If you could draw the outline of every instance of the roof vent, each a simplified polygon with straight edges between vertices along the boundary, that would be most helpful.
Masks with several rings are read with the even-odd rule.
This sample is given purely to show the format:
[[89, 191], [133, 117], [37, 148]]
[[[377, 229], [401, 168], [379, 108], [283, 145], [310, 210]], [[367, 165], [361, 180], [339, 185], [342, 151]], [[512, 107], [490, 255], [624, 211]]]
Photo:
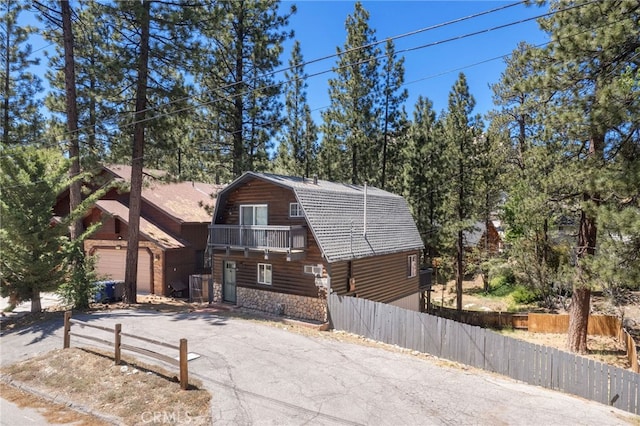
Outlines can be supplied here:
[[318, 183], [318, 178], [317, 174], [314, 174], [313, 177], [313, 181], [314, 185], [317, 185]]

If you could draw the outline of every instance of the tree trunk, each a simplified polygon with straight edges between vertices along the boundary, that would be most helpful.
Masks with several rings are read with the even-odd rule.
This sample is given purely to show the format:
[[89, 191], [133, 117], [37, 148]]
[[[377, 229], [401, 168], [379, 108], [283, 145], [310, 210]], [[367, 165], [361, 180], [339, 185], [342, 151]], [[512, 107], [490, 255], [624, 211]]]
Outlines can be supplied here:
[[[588, 259], [594, 256], [596, 252], [597, 236], [597, 230], [596, 217], [586, 212], [583, 207], [581, 214], [578, 237], [578, 244], [576, 256], [576, 278], [574, 282], [570, 313], [570, 320], [568, 334], [568, 349], [573, 352], [582, 353], [587, 353], [587, 324], [590, 307], [590, 294], [591, 274]], [[603, 158], [604, 134], [595, 134], [591, 139], [589, 149], [589, 160], [594, 163], [588, 163], [583, 167], [599, 167], [599, 160]], [[584, 192], [582, 201], [597, 206], [600, 198], [599, 194]]]
[[32, 290], [31, 303], [31, 312], [33, 313], [37, 313], [41, 312], [42, 308], [41, 303], [41, 298], [39, 289], [35, 288]]
[[[71, 9], [69, 1], [60, 0], [63, 35], [64, 55], [64, 67], [66, 98], [67, 127], [69, 140], [68, 151], [71, 164], [69, 172], [71, 183], [69, 191], [69, 200], [70, 214], [77, 211], [77, 207], [81, 204], [81, 182], [76, 179], [80, 172], [80, 153], [78, 135], [78, 115], [77, 111], [74, 58], [74, 39], [71, 20]], [[82, 219], [78, 218], [70, 223], [70, 237], [73, 241], [79, 238], [83, 231]]]
[[233, 137], [233, 162], [232, 166], [233, 178], [239, 177], [245, 170], [244, 136], [243, 130], [244, 112], [244, 99], [245, 83], [243, 82], [244, 74], [244, 64], [243, 60], [244, 48], [244, 10], [242, 7], [239, 13], [236, 34], [235, 80], [233, 85], [234, 101], [234, 108], [233, 113], [234, 119], [232, 139]]
[[591, 292], [589, 288], [585, 287], [574, 288], [571, 300], [568, 337], [568, 349], [572, 352], [582, 354], [588, 353], [587, 342], [587, 329], [590, 310], [590, 296]]
[[138, 67], [135, 122], [133, 142], [132, 163], [129, 204], [129, 220], [128, 241], [126, 259], [124, 303], [137, 303], [137, 277], [139, 234], [141, 203], [142, 183], [144, 160], [145, 128], [146, 93], [148, 74], [149, 41], [150, 35], [150, 1], [143, 1], [143, 10], [140, 25], [140, 51]]
[[6, 43], [4, 47], [6, 52], [4, 66], [4, 88], [3, 111], [3, 140], [5, 147], [9, 147], [9, 135], [10, 115], [9, 111], [10, 103], [9, 95], [11, 86], [10, 84], [11, 60], [9, 53], [12, 47], [12, 41], [11, 37], [12, 33], [10, 18], [5, 21]]
[[463, 277], [464, 273], [463, 268], [463, 258], [464, 254], [463, 235], [463, 230], [458, 231], [457, 241], [456, 248], [457, 246], [456, 261], [456, 309], [460, 312], [462, 309], [463, 282]]

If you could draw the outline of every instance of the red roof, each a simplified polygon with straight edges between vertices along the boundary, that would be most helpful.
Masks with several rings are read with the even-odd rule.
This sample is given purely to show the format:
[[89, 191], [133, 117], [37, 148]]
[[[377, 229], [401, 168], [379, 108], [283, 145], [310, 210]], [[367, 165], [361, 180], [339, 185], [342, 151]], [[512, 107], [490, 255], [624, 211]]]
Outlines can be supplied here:
[[[181, 248], [185, 247], [185, 243], [173, 237], [142, 217], [140, 219], [140, 234], [164, 248], [169, 249]], [[98, 200], [95, 205], [101, 210], [111, 216], [116, 217], [128, 224], [129, 214], [129, 208], [117, 200]]]
[[[144, 185], [141, 193], [144, 201], [155, 206], [180, 222], [187, 223], [207, 223], [211, 221], [215, 201], [213, 197], [225, 185], [217, 185], [195, 182], [167, 182], [160, 179], [168, 175], [165, 171], [144, 169]], [[131, 166], [121, 165], [109, 165], [104, 168], [120, 179], [129, 182], [131, 174]]]

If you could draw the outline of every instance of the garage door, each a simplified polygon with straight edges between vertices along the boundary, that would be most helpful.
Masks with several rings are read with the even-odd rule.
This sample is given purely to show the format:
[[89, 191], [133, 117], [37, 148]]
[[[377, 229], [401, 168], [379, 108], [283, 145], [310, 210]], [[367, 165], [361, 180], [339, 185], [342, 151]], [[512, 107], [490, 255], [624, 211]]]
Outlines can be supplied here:
[[[114, 280], [124, 280], [125, 276], [126, 254], [126, 249], [120, 250], [109, 248], [100, 248], [96, 250], [97, 257], [96, 270], [101, 277], [107, 277]], [[151, 289], [151, 253], [145, 249], [140, 249], [138, 253], [137, 288], [138, 293], [150, 293]]]

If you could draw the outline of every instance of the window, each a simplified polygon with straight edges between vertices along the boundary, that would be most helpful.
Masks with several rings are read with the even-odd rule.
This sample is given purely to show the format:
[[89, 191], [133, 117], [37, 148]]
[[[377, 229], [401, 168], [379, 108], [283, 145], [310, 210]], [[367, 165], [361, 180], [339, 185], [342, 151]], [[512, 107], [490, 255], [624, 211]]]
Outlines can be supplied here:
[[313, 275], [317, 277], [322, 277], [323, 269], [322, 265], [305, 265], [304, 268], [304, 273]]
[[267, 225], [267, 221], [268, 215], [267, 205], [240, 205], [240, 225]]
[[408, 278], [412, 278], [416, 276], [417, 274], [417, 267], [418, 269], [417, 260], [417, 255], [413, 254], [415, 255], [409, 255], [408, 257], [407, 270], [407, 274]]
[[290, 207], [289, 216], [292, 217], [304, 217], [304, 213], [299, 203], [290, 203]]
[[260, 284], [271, 285], [272, 283], [272, 266], [271, 264], [267, 264], [259, 263], [258, 266], [258, 283]]

